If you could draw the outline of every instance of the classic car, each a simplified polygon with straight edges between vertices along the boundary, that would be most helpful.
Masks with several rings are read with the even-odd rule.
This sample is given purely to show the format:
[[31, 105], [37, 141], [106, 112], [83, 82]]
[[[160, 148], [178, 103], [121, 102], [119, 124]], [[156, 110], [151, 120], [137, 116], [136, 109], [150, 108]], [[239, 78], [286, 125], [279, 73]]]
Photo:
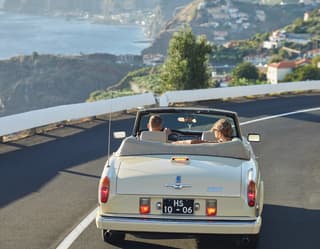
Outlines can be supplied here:
[[[155, 233], [199, 235], [238, 235], [247, 247], [254, 248], [258, 240], [262, 222], [263, 198], [263, 183], [257, 161], [250, 142], [260, 140], [260, 135], [255, 133], [250, 134], [246, 137], [242, 136], [236, 112], [215, 109], [187, 108], [167, 107], [169, 108], [151, 108], [138, 111], [136, 117], [132, 135], [124, 138], [118, 150], [109, 157], [103, 170], [99, 186], [99, 206], [96, 218], [97, 228], [101, 229], [103, 240], [109, 243], [121, 243], [125, 238], [125, 233]], [[213, 124], [220, 119], [225, 119], [229, 121], [232, 127], [232, 140], [223, 143], [217, 142], [210, 130]], [[168, 127], [171, 132], [159, 131], [148, 131], [147, 126], [150, 115], [159, 115], [163, 121], [163, 127]], [[204, 141], [196, 144], [180, 144], [173, 141], [191, 140]]]

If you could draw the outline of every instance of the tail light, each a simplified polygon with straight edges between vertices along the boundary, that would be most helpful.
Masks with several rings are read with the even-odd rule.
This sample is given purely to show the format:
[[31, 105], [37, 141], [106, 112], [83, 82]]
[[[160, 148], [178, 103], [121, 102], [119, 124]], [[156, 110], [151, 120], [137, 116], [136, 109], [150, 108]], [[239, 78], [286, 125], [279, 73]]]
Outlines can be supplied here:
[[191, 160], [187, 157], [172, 157], [171, 160], [171, 162], [186, 164]]
[[100, 185], [100, 200], [102, 203], [106, 203], [108, 201], [110, 185], [110, 181], [108, 177], [105, 177], [101, 180]]
[[248, 185], [247, 194], [247, 198], [248, 204], [250, 207], [254, 207], [256, 202], [256, 184], [255, 182], [251, 180]]
[[140, 204], [139, 206], [140, 214], [146, 214], [150, 213], [150, 199], [148, 198], [140, 198]]
[[206, 212], [207, 216], [215, 216], [217, 213], [217, 201], [215, 200], [207, 200], [206, 203]]

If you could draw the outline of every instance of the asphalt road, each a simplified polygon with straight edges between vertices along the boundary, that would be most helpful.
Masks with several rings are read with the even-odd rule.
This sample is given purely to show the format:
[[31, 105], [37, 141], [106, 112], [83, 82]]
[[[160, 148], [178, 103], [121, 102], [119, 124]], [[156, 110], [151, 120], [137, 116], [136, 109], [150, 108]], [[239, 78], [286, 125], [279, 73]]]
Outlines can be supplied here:
[[[56, 248], [59, 243], [97, 205], [97, 187], [100, 174], [107, 156], [107, 122], [103, 120], [96, 120], [91, 122], [67, 127], [8, 144], [0, 144], [0, 249], [31, 249]], [[253, 146], [259, 159], [265, 184], [265, 205], [263, 213], [263, 223], [259, 248], [270, 249], [276, 248], [301, 249], [311, 249], [320, 247], [317, 236], [320, 222], [320, 161], [319, 156], [320, 148], [320, 111], [312, 111], [248, 124], [241, 127], [244, 134], [251, 131], [261, 132], [262, 142]], [[320, 93], [307, 95], [272, 97], [261, 100], [247, 100], [228, 102], [202, 102], [202, 106], [228, 109], [238, 112], [241, 122], [307, 108], [320, 107]], [[125, 243], [121, 248], [171, 249], [176, 248], [190, 249], [197, 248], [230, 248], [230, 242], [224, 238], [179, 238], [145, 239], [128, 235]], [[93, 222], [73, 244], [71, 248], [119, 248], [101, 242], [100, 233]], [[127, 130], [130, 134], [133, 124], [132, 115], [113, 122], [112, 126], [114, 130]], [[117, 148], [119, 141], [112, 141], [111, 152]]]

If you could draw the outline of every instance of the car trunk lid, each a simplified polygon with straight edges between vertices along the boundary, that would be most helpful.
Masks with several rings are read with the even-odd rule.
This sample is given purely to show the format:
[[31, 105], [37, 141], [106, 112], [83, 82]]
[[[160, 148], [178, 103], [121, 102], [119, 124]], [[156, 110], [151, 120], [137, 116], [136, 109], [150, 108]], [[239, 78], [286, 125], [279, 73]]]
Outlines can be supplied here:
[[140, 195], [182, 196], [204, 195], [202, 196], [216, 196], [239, 197], [241, 193], [241, 181], [242, 161], [237, 159], [218, 157], [194, 156], [189, 157], [183, 156], [173, 157], [179, 160], [172, 160], [171, 156], [154, 155], [146, 156], [124, 157], [120, 158], [121, 162], [117, 177], [117, 194]]

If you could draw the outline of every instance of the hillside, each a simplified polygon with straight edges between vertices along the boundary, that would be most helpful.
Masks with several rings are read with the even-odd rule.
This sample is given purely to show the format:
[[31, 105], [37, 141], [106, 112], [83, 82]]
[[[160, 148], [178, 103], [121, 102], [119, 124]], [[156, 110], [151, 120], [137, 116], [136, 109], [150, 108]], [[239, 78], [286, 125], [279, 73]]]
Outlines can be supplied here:
[[166, 54], [169, 41], [175, 31], [179, 30], [182, 25], [189, 25], [192, 27], [194, 34], [199, 35], [205, 34], [209, 40], [217, 44], [221, 44], [231, 40], [236, 40], [247, 39], [257, 33], [265, 33], [285, 26], [289, 24], [299, 17], [303, 17], [303, 13], [311, 8], [309, 6], [301, 5], [279, 5], [275, 6], [255, 4], [245, 2], [221, 0], [213, 1], [195, 0], [181, 10], [171, 21], [169, 21], [159, 34], [151, 46], [143, 51], [143, 54], [156, 53]]
[[0, 116], [2, 116], [47, 107], [65, 104], [84, 102], [90, 93], [99, 89], [104, 89], [116, 83], [125, 76], [128, 72], [136, 69], [141, 66], [141, 57], [132, 58], [136, 60], [126, 63], [123, 61], [119, 64], [120, 57], [104, 54], [99, 54], [76, 56], [65, 56], [39, 55], [35, 53], [30, 56], [22, 56], [0, 61]]
[[[304, 45], [286, 41], [285, 39], [279, 42], [279, 49], [263, 49], [262, 46], [263, 41], [267, 40], [269, 37], [268, 33], [260, 34], [258, 33], [249, 39], [243, 40], [233, 41], [233, 46], [228, 47], [222, 46], [214, 46], [212, 56], [213, 54], [215, 59], [210, 63], [223, 64], [233, 63], [236, 64], [243, 62], [243, 57], [254, 54], [261, 57], [265, 57], [268, 61], [273, 56], [282, 60], [293, 60], [300, 56], [295, 55], [297, 54], [284, 53], [281, 47], [285, 45], [288, 48], [298, 46], [304, 56], [308, 57], [312, 56], [309, 51], [315, 47], [320, 47], [319, 39], [320, 35], [320, 8], [308, 12], [308, 17], [298, 18], [288, 25], [281, 27], [284, 35], [287, 32], [298, 35], [302, 33], [304, 35], [309, 34], [314, 40]], [[162, 89], [159, 79], [159, 74], [161, 66], [160, 64], [159, 66], [146, 68], [133, 72], [131, 72], [116, 85], [109, 89], [121, 92], [124, 90], [128, 95], [131, 87], [131, 94], [139, 92], [151, 91], [155, 93], [161, 93]], [[314, 77], [317, 81], [319, 77], [315, 72], [320, 69], [306, 68], [305, 72], [302, 70], [292, 75], [288, 81], [297, 81], [305, 80], [304, 77]], [[96, 92], [89, 97], [92, 101], [111, 97], [108, 90]], [[254, 82], [257, 84], [266, 82], [261, 74], [261, 80]], [[317, 49], [313, 52], [317, 53]]]

